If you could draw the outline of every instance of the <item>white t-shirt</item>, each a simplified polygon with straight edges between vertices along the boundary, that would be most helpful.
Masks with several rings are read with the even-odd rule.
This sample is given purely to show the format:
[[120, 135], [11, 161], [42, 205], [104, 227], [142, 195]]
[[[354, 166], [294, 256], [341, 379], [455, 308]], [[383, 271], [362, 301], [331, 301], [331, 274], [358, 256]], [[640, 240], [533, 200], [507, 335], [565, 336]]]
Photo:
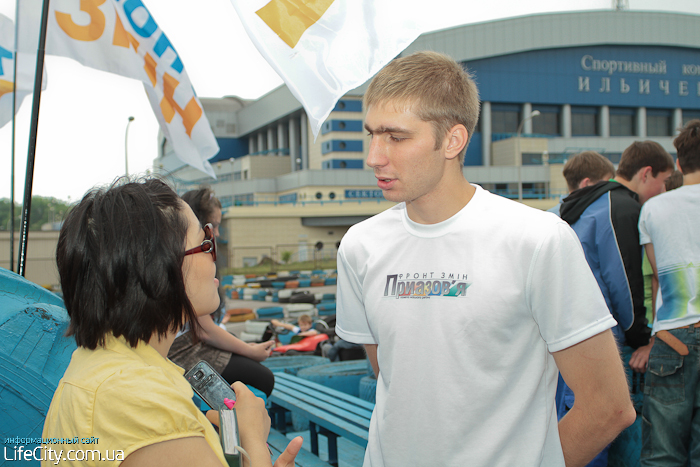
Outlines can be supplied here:
[[420, 225], [409, 220], [403, 203], [352, 227], [342, 240], [338, 256], [337, 335], [349, 342], [378, 345], [379, 377], [364, 466], [438, 465], [443, 466], [564, 466], [554, 401], [558, 372], [552, 354], [616, 326], [587, 263], [577, 236], [567, 224], [553, 214], [533, 209], [490, 193], [477, 186], [473, 199], [452, 218], [434, 225]]
[[686, 326], [700, 321], [700, 185], [688, 185], [651, 198], [643, 206], [639, 218], [640, 241], [641, 245], [653, 243], [662, 301], [657, 306], [652, 332]]

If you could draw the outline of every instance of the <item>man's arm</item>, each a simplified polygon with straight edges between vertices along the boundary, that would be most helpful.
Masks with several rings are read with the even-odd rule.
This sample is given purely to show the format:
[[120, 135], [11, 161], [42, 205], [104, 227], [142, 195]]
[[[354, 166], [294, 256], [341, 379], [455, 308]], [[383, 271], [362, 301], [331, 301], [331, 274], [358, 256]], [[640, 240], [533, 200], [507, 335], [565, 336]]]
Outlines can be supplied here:
[[567, 467], [584, 466], [623, 430], [634, 422], [636, 415], [630, 399], [627, 383], [618, 350], [611, 331], [607, 330], [578, 344], [553, 354], [555, 361], [566, 383], [574, 391], [575, 403], [571, 410], [559, 423], [559, 430], [562, 447]]
[[[648, 345], [640, 347], [632, 354], [628, 365], [635, 371], [644, 373], [646, 370], [650, 353], [654, 343], [655, 338], [651, 337]], [[656, 299], [656, 295], [658, 291], [658, 272], [655, 260], [655, 254], [652, 242], [644, 245], [646, 255], [653, 271], [652, 282], [652, 316], [655, 316]]]
[[374, 371], [375, 377], [379, 376], [379, 370], [377, 358], [377, 344], [365, 344], [364, 347], [368, 358]]

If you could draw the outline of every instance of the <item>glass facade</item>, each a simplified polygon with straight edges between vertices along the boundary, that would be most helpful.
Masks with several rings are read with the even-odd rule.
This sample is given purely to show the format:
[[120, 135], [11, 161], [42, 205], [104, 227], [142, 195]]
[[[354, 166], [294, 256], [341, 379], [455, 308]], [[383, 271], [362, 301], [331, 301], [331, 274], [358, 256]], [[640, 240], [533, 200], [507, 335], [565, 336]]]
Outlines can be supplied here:
[[609, 117], [610, 125], [610, 136], [635, 136], [636, 132], [634, 127], [635, 121], [635, 109], [625, 109], [619, 108], [615, 109], [611, 108]]
[[532, 119], [532, 133], [542, 135], [546, 135], [557, 136], [561, 134], [560, 127], [560, 110], [559, 106], [543, 105], [533, 105], [532, 107], [533, 111], [538, 110], [540, 114]]
[[582, 107], [572, 106], [571, 111], [571, 132], [572, 136], [599, 136], [598, 125], [598, 109], [594, 107]]

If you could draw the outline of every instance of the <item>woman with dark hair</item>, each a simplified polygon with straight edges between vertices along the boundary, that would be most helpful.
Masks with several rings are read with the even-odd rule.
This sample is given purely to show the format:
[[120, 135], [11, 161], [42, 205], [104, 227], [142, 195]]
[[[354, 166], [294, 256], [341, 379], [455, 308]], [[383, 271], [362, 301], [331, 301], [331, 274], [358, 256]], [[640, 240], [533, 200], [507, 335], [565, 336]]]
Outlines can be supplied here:
[[[274, 377], [272, 371], [259, 363], [265, 360], [270, 354], [274, 341], [247, 344], [218, 325], [223, 314], [219, 312], [223, 306], [223, 298], [215, 313], [198, 317], [198, 341], [189, 329], [184, 329], [175, 339], [168, 355], [169, 359], [187, 371], [200, 360], [205, 360], [213, 367], [230, 383], [240, 381], [264, 392], [268, 397], [271, 393], [274, 385]], [[212, 224], [215, 237], [219, 237], [219, 227], [222, 217], [221, 204], [210, 188], [205, 187], [184, 193], [182, 198], [190, 207], [202, 225]]]
[[[60, 233], [56, 256], [66, 308], [71, 319], [69, 331], [79, 345], [52, 399], [43, 430], [43, 438], [88, 438], [97, 440], [96, 445], [76, 448], [99, 449], [99, 456], [91, 455], [79, 465], [102, 465], [100, 458], [121, 461], [121, 465], [178, 466], [227, 465], [216, 431], [192, 401], [193, 393], [180, 368], [167, 359], [167, 353], [179, 329], [188, 322], [197, 333], [197, 317], [210, 314], [219, 304], [214, 261], [216, 246], [211, 226], [202, 227], [190, 208], [162, 181], [152, 179], [136, 183], [116, 183], [109, 188], [90, 191], [67, 216]], [[240, 439], [254, 466], [271, 464], [266, 442], [270, 422], [261, 399], [257, 398], [241, 383], [234, 383]], [[292, 466], [301, 443], [299, 438], [291, 443], [275, 465]]]

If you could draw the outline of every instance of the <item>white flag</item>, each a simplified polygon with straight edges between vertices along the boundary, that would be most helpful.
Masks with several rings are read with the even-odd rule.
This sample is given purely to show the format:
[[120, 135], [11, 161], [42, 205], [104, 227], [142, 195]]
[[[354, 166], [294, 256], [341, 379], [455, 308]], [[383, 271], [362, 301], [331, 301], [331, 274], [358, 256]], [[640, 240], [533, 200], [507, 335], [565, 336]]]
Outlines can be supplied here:
[[[46, 53], [72, 58], [89, 67], [139, 80], [143, 82], [153, 109], [163, 132], [170, 142], [179, 159], [215, 178], [214, 171], [208, 160], [219, 152], [219, 147], [179, 56], [168, 39], [140, 0], [53, 0], [50, 5], [46, 43]], [[34, 17], [31, 23], [38, 27], [41, 9], [31, 0], [21, 0], [20, 5], [20, 20], [24, 26], [26, 17]], [[20, 43], [23, 43], [24, 35], [22, 27]], [[29, 33], [29, 37], [35, 37], [37, 33]]]
[[410, 1], [400, 0], [231, 0], [248, 34], [259, 51], [282, 78], [294, 96], [302, 103], [311, 122], [313, 132], [315, 136], [341, 96], [364, 83], [408, 46], [422, 32], [415, 20], [418, 16]]
[[[12, 92], [15, 87], [14, 72], [15, 51], [14, 42], [14, 22], [0, 13], [0, 128], [11, 121], [13, 113], [12, 106]], [[18, 111], [25, 97], [33, 92], [36, 61], [35, 55], [20, 53], [17, 69], [16, 102], [14, 113]], [[47, 78], [45, 67], [41, 89], [46, 89]]]

